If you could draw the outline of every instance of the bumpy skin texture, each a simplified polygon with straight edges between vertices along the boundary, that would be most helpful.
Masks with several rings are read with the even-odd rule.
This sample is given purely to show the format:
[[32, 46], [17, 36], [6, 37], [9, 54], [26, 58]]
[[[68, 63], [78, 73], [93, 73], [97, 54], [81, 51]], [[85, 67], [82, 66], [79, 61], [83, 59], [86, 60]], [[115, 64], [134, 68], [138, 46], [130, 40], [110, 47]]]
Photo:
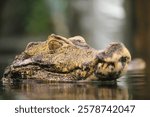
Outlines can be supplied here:
[[51, 34], [46, 41], [42, 42], [32, 42], [28, 44], [24, 52], [17, 56], [11, 65], [7, 67], [4, 73], [4, 79], [18, 79], [31, 78], [40, 79], [45, 81], [56, 82], [64, 82], [81, 81], [102, 80], [102, 81], [107, 80], [115, 80], [121, 76], [126, 70], [128, 65], [131, 60], [131, 56], [129, 52], [125, 46], [121, 43], [113, 43], [109, 45], [106, 49], [99, 51], [92, 48], [87, 44], [83, 37], [79, 36], [72, 37], [68, 39], [64, 37], [57, 35]]

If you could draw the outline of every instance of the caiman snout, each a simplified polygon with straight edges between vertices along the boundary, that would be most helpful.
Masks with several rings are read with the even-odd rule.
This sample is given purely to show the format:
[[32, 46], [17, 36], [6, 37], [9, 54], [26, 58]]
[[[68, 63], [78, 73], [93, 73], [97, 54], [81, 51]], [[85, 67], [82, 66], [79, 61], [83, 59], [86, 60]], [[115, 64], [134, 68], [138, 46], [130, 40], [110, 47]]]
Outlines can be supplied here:
[[128, 50], [124, 45], [125, 44], [119, 43], [112, 43], [104, 50], [99, 52], [99, 54], [97, 56], [99, 61], [97, 67], [96, 65], [95, 75], [102, 80], [111, 80], [111, 79], [113, 80], [119, 78], [127, 69], [127, 67], [129, 63], [131, 60], [131, 56]]

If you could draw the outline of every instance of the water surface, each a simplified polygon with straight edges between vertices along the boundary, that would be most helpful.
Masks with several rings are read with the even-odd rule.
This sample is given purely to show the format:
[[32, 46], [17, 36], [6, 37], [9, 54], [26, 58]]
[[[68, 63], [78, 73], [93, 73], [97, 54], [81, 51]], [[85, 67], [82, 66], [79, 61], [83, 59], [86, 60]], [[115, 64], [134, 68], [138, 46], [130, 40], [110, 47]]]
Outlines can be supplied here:
[[0, 84], [0, 99], [76, 99], [92, 99], [101, 100], [108, 99], [113, 100], [118, 99], [125, 100], [146, 99], [150, 99], [150, 92], [149, 94], [150, 88], [150, 83], [148, 78], [143, 71], [134, 71], [136, 72], [131, 72], [117, 80], [117, 83], [109, 82], [104, 83], [100, 82], [88, 82], [68, 83], [47, 83], [39, 81], [28, 79], [29, 80], [24, 80], [21, 82], [15, 82], [11, 84]]

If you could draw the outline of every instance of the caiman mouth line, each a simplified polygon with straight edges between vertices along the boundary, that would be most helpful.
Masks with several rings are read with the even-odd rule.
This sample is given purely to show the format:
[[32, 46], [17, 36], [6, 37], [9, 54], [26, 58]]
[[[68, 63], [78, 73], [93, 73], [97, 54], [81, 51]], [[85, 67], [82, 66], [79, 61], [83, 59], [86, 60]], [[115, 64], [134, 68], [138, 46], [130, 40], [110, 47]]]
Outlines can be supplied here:
[[[38, 62], [40, 63], [36, 62], [30, 61], [32, 62], [24, 63], [24, 62], [21, 64], [15, 64], [11, 67], [15, 68], [19, 68], [22, 69], [26, 70], [25, 69], [34, 71], [39, 70], [44, 70], [50, 73], [58, 74], [63, 75], [68, 74], [72, 74], [76, 72], [76, 70], [80, 70], [83, 71], [83, 69], [79, 67], [74, 67], [76, 68], [67, 71], [63, 71], [63, 72], [57, 69], [54, 64], [46, 63]], [[99, 63], [102, 63], [102, 67], [104, 67], [104, 64], [107, 64], [107, 66], [105, 66], [105, 69], [107, 69], [111, 64], [114, 68], [115, 66], [116, 65], [112, 62], [106, 62], [102, 60], [100, 60], [96, 62], [94, 66], [95, 66], [94, 68], [94, 72], [93, 71], [92, 73], [87, 76], [89, 76], [93, 73], [94, 73], [96, 77], [98, 78], [100, 77], [99, 73], [96, 74], [95, 72], [96, 68]], [[25, 74], [23, 75], [29, 75], [27, 74], [23, 73]], [[87, 70], [86, 72], [88, 72]], [[113, 72], [112, 74], [114, 74]]]
[[[83, 68], [78, 66], [73, 68], [74, 69], [70, 69], [67, 71], [62, 71], [61, 69], [57, 68], [55, 64], [48, 63], [46, 62], [38, 61], [34, 61], [34, 59], [30, 59], [32, 58], [28, 59], [27, 59], [21, 62], [15, 63], [12, 65], [10, 66], [13, 68], [18, 68], [22, 69], [25, 68], [25, 69], [29, 66], [31, 67], [29, 67], [31, 70], [39, 67], [40, 68], [36, 70], [38, 70], [43, 69], [47, 71], [48, 72], [56, 73], [61, 74], [67, 74], [75, 72], [77, 70], [79, 70], [89, 72], [89, 69], [91, 69], [87, 67], [83, 69]], [[95, 68], [94, 66], [97, 66], [99, 62], [100, 61], [96, 61], [94, 65], [93, 65], [94, 70]]]
[[[52, 64], [50, 65], [38, 63], [34, 63], [30, 64], [25, 64], [21, 66], [11, 66], [15, 68], [26, 69], [27, 67], [27, 70], [29, 65], [31, 70], [33, 68], [35, 71], [37, 67], [37, 70], [43, 69], [49, 72], [61, 74], [67, 74], [75, 72], [75, 70], [82, 70], [82, 68], [78, 67], [75, 68], [68, 71], [63, 71], [65, 72], [59, 71], [57, 70], [59, 69], [52, 69], [53, 64], [52, 66]], [[38, 69], [39, 66], [40, 69]]]
[[[33, 79], [35, 78], [35, 74], [39, 73], [37, 72], [42, 72], [40, 73], [50, 76], [48, 77], [43, 78], [46, 80], [44, 81], [53, 82], [74, 82], [84, 80], [93, 73], [90, 74], [86, 77], [79, 77], [76, 75], [75, 75], [77, 70], [82, 70], [81, 68], [77, 67], [73, 69], [66, 72], [62, 72], [57, 70], [50, 70], [48, 65], [40, 65], [35, 63], [35, 64], [30, 65], [32, 64], [30, 64], [19, 67], [20, 66], [17, 66], [14, 68], [19, 70], [15, 70], [13, 73], [13, 69], [11, 72], [12, 76], [12, 80], [13, 78], [15, 79], [19, 78], [24, 79]], [[31, 70], [31, 74], [30, 72]], [[7, 74], [6, 75], [7, 77]]]

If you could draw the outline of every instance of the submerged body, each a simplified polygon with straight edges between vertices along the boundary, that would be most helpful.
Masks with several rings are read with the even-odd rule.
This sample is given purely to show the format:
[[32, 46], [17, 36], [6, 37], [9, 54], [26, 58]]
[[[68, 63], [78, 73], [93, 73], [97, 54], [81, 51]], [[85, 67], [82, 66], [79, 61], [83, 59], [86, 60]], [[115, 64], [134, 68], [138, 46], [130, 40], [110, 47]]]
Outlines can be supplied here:
[[24, 52], [17, 56], [11, 65], [7, 67], [4, 73], [4, 79], [10, 78], [11, 79], [18, 79], [31, 78], [40, 79], [45, 81], [56, 82], [67, 82], [78, 81], [85, 80], [83, 81], [96, 80], [115, 80], [121, 76], [126, 70], [128, 65], [131, 60], [131, 56], [129, 52], [125, 46], [121, 43], [113, 43], [109, 45], [106, 49], [99, 51], [92, 48], [87, 44], [83, 37], [79, 36], [76, 36], [68, 39], [64, 37], [57, 35], [51, 34], [46, 41], [42, 42], [32, 42], [28, 44]]

